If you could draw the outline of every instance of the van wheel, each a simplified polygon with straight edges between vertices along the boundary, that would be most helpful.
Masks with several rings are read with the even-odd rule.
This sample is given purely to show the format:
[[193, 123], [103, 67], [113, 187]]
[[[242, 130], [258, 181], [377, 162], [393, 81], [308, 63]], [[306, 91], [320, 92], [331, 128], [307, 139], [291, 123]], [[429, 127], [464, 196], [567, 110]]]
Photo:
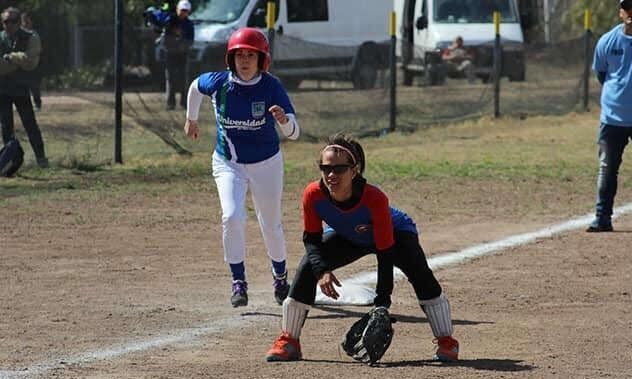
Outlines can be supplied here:
[[507, 77], [509, 78], [508, 79], [513, 82], [521, 82], [525, 81], [525, 71], [523, 70], [520, 71], [515, 73], [513, 73]]
[[377, 77], [377, 70], [374, 66], [367, 62], [360, 62], [357, 66], [352, 76], [352, 81], [354, 89], [367, 89], [374, 88], [376, 83]]
[[279, 77], [280, 80], [286, 90], [294, 90], [298, 89], [302, 81], [302, 79], [293, 77]]
[[403, 70], [403, 85], [406, 86], [412, 86], [413, 84], [414, 77], [414, 73], [408, 70], [404, 69]]
[[428, 65], [427, 74], [426, 72], [428, 84], [432, 86], [442, 85], [445, 84], [447, 74], [445, 65], [439, 64]]

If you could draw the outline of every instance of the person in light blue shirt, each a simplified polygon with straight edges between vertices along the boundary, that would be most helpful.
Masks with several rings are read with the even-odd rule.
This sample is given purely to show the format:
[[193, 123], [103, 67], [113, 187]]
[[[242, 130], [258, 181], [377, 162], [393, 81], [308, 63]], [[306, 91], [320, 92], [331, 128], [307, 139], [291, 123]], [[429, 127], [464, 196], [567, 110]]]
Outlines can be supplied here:
[[199, 108], [205, 95], [210, 97], [214, 108], [216, 124], [216, 142], [212, 160], [212, 171], [216, 183], [222, 211], [224, 260], [229, 264], [233, 279], [231, 301], [233, 307], [246, 306], [248, 302], [245, 268], [246, 238], [246, 192], [251, 192], [258, 220], [272, 268], [274, 298], [280, 306], [287, 296], [289, 290], [286, 265], [287, 252], [281, 220], [281, 200], [283, 192], [283, 161], [276, 125], [284, 136], [291, 140], [298, 139], [299, 129], [292, 103], [279, 80], [267, 72], [270, 65], [269, 45], [266, 37], [260, 30], [252, 28], [240, 28], [229, 38], [226, 56], [226, 63], [230, 70], [204, 73], [193, 81], [189, 89], [185, 133], [196, 140], [199, 136], [198, 117]]
[[595, 49], [593, 68], [602, 86], [601, 103], [600, 127], [598, 136], [599, 152], [599, 168], [597, 184], [596, 214], [594, 219], [588, 227], [586, 232], [608, 232], [613, 230], [612, 221], [613, 206], [618, 184], [618, 173], [624, 151], [632, 136], [632, 0], [619, 0], [619, 13], [622, 23], [613, 28], [599, 39]]

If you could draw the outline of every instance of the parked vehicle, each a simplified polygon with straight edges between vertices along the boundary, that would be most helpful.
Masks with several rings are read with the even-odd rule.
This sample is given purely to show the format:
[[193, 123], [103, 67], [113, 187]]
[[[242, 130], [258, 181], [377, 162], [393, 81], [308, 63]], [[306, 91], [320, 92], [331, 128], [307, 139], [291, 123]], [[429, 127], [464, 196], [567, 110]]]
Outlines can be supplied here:
[[464, 40], [464, 45], [473, 56], [474, 74], [486, 82], [491, 78], [493, 63], [493, 52], [495, 37], [495, 30], [493, 22], [493, 10], [501, 11], [501, 21], [500, 30], [502, 49], [502, 62], [501, 75], [513, 81], [525, 81], [524, 39], [518, 11], [517, 0], [394, 0], [394, 8], [397, 14], [397, 54], [403, 73], [403, 81], [405, 85], [411, 85], [416, 75], [424, 75], [430, 85], [442, 84], [446, 77], [446, 71], [441, 59], [442, 52], [460, 35]]
[[[355, 88], [372, 88], [375, 84], [378, 71], [387, 68], [389, 48], [388, 22], [393, 3], [389, 0], [368, 1], [364, 0], [274, 0], [277, 12], [275, 16], [272, 73], [280, 77], [287, 88], [296, 88], [304, 79], [328, 79], [351, 80]], [[195, 22], [195, 41], [192, 54], [192, 74], [202, 71], [225, 69], [224, 56], [227, 39], [234, 30], [244, 26], [266, 28], [267, 0], [207, 0], [199, 5], [189, 17]]]

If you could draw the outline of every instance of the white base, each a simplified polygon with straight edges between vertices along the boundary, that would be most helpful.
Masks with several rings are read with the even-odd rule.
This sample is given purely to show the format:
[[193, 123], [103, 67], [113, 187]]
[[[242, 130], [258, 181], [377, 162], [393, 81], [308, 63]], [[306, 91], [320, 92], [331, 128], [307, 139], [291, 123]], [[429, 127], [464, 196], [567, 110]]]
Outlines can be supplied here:
[[344, 282], [341, 287], [335, 287], [340, 296], [337, 300], [325, 296], [318, 287], [315, 302], [315, 304], [322, 305], [372, 305], [376, 294], [374, 290], [364, 285], [354, 283]]

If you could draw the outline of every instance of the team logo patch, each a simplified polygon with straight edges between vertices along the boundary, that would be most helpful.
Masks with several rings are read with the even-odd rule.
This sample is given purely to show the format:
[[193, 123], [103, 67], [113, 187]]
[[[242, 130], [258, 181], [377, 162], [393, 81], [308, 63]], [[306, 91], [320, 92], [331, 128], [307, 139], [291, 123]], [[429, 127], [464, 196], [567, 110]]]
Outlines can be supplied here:
[[265, 102], [255, 102], [251, 104], [251, 110], [252, 116], [257, 118], [262, 117], [265, 113]]
[[370, 229], [370, 225], [364, 224], [360, 224], [355, 227], [355, 231], [358, 233], [364, 233], [369, 231]]

